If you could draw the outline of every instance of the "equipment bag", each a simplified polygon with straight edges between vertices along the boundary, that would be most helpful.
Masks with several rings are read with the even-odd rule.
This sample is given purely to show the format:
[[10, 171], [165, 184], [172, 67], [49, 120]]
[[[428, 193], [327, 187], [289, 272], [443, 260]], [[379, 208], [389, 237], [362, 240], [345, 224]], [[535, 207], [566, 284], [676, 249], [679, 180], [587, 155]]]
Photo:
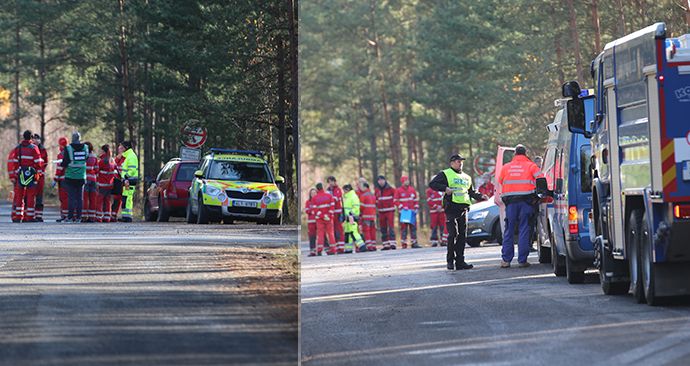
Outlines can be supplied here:
[[21, 166], [18, 172], [18, 181], [21, 187], [28, 187], [32, 185], [35, 180], [36, 174], [37, 173], [35, 168], [26, 166]]

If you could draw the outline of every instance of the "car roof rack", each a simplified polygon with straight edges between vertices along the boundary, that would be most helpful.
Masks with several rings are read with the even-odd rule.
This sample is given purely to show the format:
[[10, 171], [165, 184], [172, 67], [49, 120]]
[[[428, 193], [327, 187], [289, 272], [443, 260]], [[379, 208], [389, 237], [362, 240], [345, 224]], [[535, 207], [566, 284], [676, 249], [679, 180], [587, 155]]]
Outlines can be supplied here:
[[211, 148], [210, 151], [212, 155], [215, 154], [226, 154], [245, 155], [252, 156], [264, 159], [264, 153], [260, 151], [252, 150], [239, 150], [235, 149], [215, 148]]

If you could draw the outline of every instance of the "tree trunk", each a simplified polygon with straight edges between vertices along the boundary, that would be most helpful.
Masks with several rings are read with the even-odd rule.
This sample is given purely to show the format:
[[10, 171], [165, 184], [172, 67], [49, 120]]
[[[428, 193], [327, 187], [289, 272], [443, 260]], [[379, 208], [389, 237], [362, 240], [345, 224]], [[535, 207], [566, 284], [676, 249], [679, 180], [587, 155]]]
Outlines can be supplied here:
[[[421, 198], [423, 198], [426, 202], [426, 193], [427, 179], [424, 170], [424, 158], [423, 145], [421, 139], [417, 136], [415, 139], [415, 143], [413, 153], [416, 168], [415, 171], [417, 183], [417, 189], [419, 190]], [[428, 212], [428, 204], [425, 209], [419, 210], [420, 214], [419, 220], [420, 222], [419, 226], [422, 227], [425, 222], [425, 217]]]
[[20, 97], [20, 62], [19, 57], [21, 45], [20, 28], [19, 22], [17, 22], [15, 29], [15, 44], [14, 65], [14, 115], [16, 127], [16, 140], [17, 142], [21, 141], [22, 136], [21, 127], [21, 120]]
[[618, 30], [618, 37], [622, 37], [627, 34], [626, 33], [625, 18], [624, 5], [622, 0], [617, 0], [616, 3], [616, 7], [618, 11], [618, 24], [617, 22]]
[[594, 35], [595, 47], [595, 52], [598, 53], [602, 50], [601, 45], [601, 39], [600, 22], [598, 10], [598, 0], [592, 0], [591, 8], [592, 14], [592, 19]]
[[[278, 37], [277, 42], [277, 60], [278, 76], [277, 80], [278, 96], [277, 105], [278, 127], [278, 156], [279, 174], [284, 177], [286, 176], [286, 156], [287, 152], [286, 147], [286, 126], [285, 103], [286, 98], [285, 89], [285, 63], [283, 62], [285, 57], [283, 37]], [[280, 187], [284, 189], [286, 187]]]
[[565, 76], [563, 68], [563, 51], [560, 40], [560, 36], [559, 32], [555, 31], [554, 34], [554, 44], [556, 52], [556, 65], [558, 73], [559, 83], [557, 87], [559, 87], [565, 83]]
[[577, 25], [576, 14], [574, 6], [574, 0], [567, 0], [567, 3], [569, 15], [569, 22], [570, 26], [571, 38], [573, 42], [573, 50], [575, 58], [577, 77], [578, 82], [583, 86], [584, 80], [584, 76], [581, 58], [581, 55], [579, 41], [579, 35], [577, 29]]
[[372, 182], [375, 182], [379, 174], [378, 164], [377, 147], [377, 131], [378, 131], [375, 120], [373, 102], [368, 98], [364, 103], [365, 110], [367, 122], [367, 132], [369, 136], [370, 152], [370, 157], [371, 169], [373, 180]]
[[467, 132], [469, 136], [468, 141], [468, 154], [466, 163], [470, 163], [466, 165], [471, 174], [474, 162], [473, 143], [475, 139], [473, 129], [473, 124], [471, 118], [470, 112], [465, 112], [466, 128]]
[[[294, 164], [296, 172], [295, 176], [299, 178], [301, 173], [300, 158], [298, 110], [299, 103], [298, 84], [298, 0], [290, 0], [288, 6], [289, 29], [290, 69], [291, 73], [290, 78], [290, 118], [292, 133]], [[294, 202], [296, 202], [297, 208], [302, 207], [300, 201], [301, 195], [297, 193], [297, 186], [291, 177], [286, 177], [288, 192], [294, 195]]]
[[129, 137], [130, 141], [136, 141], [135, 128], [133, 117], [133, 94], [130, 86], [130, 79], [129, 64], [126, 40], [127, 35], [125, 21], [125, 0], [118, 0], [120, 13], [119, 37], [118, 44], [119, 48], [120, 64], [122, 74], [121, 85], [125, 103], [126, 113], [126, 118], [125, 123], [128, 129]]
[[40, 121], [40, 135], [42, 139], [45, 135], [46, 115], [46, 101], [47, 97], [46, 88], [46, 63], [45, 54], [44, 25], [42, 19], [39, 24], [39, 68], [40, 94], [41, 98], [40, 103], [40, 113], [39, 117]]
[[148, 86], [149, 66], [148, 62], [145, 62], [143, 71], [144, 85], [142, 92], [143, 114], [142, 116], [143, 120], [143, 134], [144, 162], [144, 176], [153, 178], [156, 173], [157, 168], [153, 156], [153, 120], [151, 114], [151, 107], [148, 98], [149, 90]]

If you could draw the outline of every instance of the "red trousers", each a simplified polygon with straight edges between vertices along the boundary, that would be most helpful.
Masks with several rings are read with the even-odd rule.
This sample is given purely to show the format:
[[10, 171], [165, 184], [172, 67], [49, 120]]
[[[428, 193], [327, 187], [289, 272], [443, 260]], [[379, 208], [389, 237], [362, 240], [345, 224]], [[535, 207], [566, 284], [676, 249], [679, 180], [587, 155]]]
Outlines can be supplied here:
[[110, 189], [101, 190], [99, 189], [96, 200], [96, 222], [107, 222], [111, 221], [111, 198]]
[[335, 214], [335, 219], [333, 223], [334, 235], [335, 233], [335, 239], [340, 247], [343, 247], [345, 242], [344, 239], [344, 233], [343, 224], [339, 219], [339, 215], [341, 214]]
[[33, 220], [35, 217], [35, 207], [36, 189], [36, 185], [32, 185], [28, 187], [23, 187], [18, 183], [14, 183], [14, 190], [13, 209], [11, 215], [12, 221]]
[[376, 246], [376, 224], [374, 220], [362, 220], [360, 226], [364, 237], [365, 243], [368, 248]]
[[62, 219], [66, 218], [68, 213], [68, 196], [66, 188], [63, 186], [64, 182], [65, 181], [61, 181], [59, 182], [58, 183], [58, 193], [60, 204], [60, 214]]
[[93, 191], [88, 193], [85, 188], [83, 195], [83, 217], [94, 222], [96, 218], [97, 196], [97, 192]]
[[315, 221], [313, 222], [308, 222], [308, 234], [310, 250], [311, 252], [315, 252], [316, 248], [316, 230], [317, 232], [316, 223]]
[[431, 235], [430, 240], [432, 244], [439, 244], [439, 238], [444, 241], [444, 230], [445, 232], [445, 237], [447, 237], [447, 230], [445, 227], [445, 212], [431, 212], [430, 215]]
[[327, 238], [331, 250], [334, 250], [336, 248], [335, 241], [334, 228], [334, 224], [332, 220], [325, 221], [321, 220], [316, 221], [317, 242], [316, 247], [317, 251], [322, 251]]
[[397, 244], [396, 243], [394, 226], [395, 220], [394, 222], [395, 210], [385, 212], [379, 212], [378, 218], [379, 220], [379, 226], [382, 236], [382, 242], [384, 247]]

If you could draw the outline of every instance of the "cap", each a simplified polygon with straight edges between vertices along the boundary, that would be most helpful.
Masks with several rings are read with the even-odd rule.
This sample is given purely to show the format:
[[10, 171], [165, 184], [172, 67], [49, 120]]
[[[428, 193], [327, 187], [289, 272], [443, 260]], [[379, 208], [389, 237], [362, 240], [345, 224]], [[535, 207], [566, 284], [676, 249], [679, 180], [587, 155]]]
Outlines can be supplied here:
[[515, 146], [515, 154], [518, 155], [526, 155], [526, 148], [524, 145], [520, 144], [519, 144]]
[[401, 183], [404, 183], [408, 181], [409, 179], [409, 177], [407, 176], [402, 176], [401, 179]]
[[458, 160], [466, 160], [465, 158], [458, 154], [453, 154], [449, 159], [450, 163], [451, 162]]
[[64, 146], [63, 147], [67, 145], [68, 143], [67, 138], [65, 137], [60, 137], [58, 141], [60, 146]]
[[72, 142], [75, 143], [79, 143], [81, 138], [80, 132], [76, 131], [72, 134]]

